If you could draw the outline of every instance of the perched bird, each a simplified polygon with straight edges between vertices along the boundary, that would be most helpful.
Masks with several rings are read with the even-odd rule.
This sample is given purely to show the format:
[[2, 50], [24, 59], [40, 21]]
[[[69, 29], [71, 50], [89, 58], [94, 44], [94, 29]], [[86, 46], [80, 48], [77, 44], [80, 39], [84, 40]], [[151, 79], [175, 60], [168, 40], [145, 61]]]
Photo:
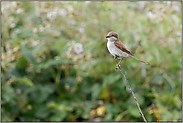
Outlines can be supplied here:
[[117, 63], [117, 59], [121, 59], [119, 63], [118, 62], [117, 66], [120, 65], [121, 62], [124, 57], [129, 58], [135, 59], [146, 64], [147, 64], [147, 63], [143, 61], [136, 58], [123, 44], [119, 39], [119, 37], [117, 33], [115, 32], [109, 32], [107, 36], [106, 35], [107, 40], [108, 38], [107, 47], [109, 51], [114, 57], [114, 58], [116, 61]]

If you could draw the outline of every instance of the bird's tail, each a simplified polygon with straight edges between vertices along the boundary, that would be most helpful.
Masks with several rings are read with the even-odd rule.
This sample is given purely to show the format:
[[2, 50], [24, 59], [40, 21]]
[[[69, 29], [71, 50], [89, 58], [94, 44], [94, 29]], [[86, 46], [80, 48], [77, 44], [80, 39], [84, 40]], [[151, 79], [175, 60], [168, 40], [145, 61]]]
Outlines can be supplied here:
[[145, 62], [141, 60], [140, 60], [133, 56], [131, 56], [129, 57], [137, 60], [146, 64], [149, 64]]

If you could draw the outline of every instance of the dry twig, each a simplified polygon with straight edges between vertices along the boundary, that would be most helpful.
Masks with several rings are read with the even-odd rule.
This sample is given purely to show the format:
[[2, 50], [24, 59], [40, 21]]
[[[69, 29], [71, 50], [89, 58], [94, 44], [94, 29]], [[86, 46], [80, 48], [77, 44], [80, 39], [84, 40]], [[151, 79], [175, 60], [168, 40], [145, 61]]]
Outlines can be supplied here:
[[117, 63], [117, 70], [118, 68], [123, 75], [125, 79], [130, 90], [135, 100], [139, 110], [139, 112], [141, 115], [145, 123], [146, 122], [147, 122], [141, 110], [138, 102], [133, 91], [132, 90], [129, 84], [125, 75], [121, 69], [120, 66], [117, 61], [117, 58], [115, 58], [115, 59]]
[[179, 95], [180, 94], [177, 95], [180, 100], [182, 101], [182, 100]]

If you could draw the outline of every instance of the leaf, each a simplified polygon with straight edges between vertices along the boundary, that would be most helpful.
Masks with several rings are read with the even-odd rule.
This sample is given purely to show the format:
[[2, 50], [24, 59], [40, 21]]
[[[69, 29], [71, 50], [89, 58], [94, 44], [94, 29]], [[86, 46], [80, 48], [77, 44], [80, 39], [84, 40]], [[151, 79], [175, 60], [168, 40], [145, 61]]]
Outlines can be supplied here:
[[37, 116], [35, 117], [41, 118], [45, 118], [49, 115], [50, 111], [49, 108], [44, 105], [41, 105], [37, 110], [35, 114]]
[[33, 32], [31, 30], [21, 27], [23, 28], [19, 28], [20, 31], [17, 35], [18, 38], [29, 38], [33, 36]]
[[91, 91], [92, 89], [92, 97], [93, 99], [97, 97], [100, 93], [100, 85], [96, 83], [96, 84], [93, 85]]
[[34, 85], [32, 81], [30, 79], [26, 78], [16, 78], [15, 81], [25, 84], [28, 86], [33, 86]]
[[[181, 108], [182, 105], [181, 104], [182, 104], [182, 101], [181, 101], [182, 100], [182, 97], [178, 95], [176, 97], [173, 97], [173, 100], [176, 107], [179, 109], [179, 108]], [[181, 100], [179, 99], [179, 97], [181, 98]], [[179, 97], [178, 97], [179, 96]]]
[[109, 91], [107, 90], [103, 90], [100, 96], [101, 98], [105, 99], [109, 99], [110, 97]]
[[48, 93], [46, 93], [42, 91], [40, 90], [41, 89], [37, 90], [31, 94], [33, 98], [36, 102], [41, 103], [45, 101], [48, 97], [49, 96]]
[[79, 116], [80, 115], [83, 113], [83, 107], [77, 106], [76, 108], [76, 112]]
[[13, 88], [10, 84], [6, 84], [8, 85], [5, 85], [3, 89], [4, 89], [2, 96], [3, 103], [17, 104], [18, 103], [14, 101], [16, 100], [13, 99], [15, 99], [17, 95], [15, 93]]
[[24, 57], [27, 61], [28, 62], [34, 64], [36, 59], [35, 58], [31, 50], [29, 50], [26, 48], [22, 48], [21, 52]]
[[173, 80], [166, 74], [163, 74], [164, 79], [165, 78], [172, 88], [175, 88], [175, 84]]
[[58, 110], [56, 110], [52, 116], [50, 118], [51, 121], [54, 122], [59, 122], [63, 121], [63, 120], [67, 115], [68, 114], [64, 111]]
[[112, 113], [112, 115], [116, 115], [119, 111], [119, 109], [116, 105], [112, 104], [108, 104], [106, 107], [106, 112], [108, 113]]
[[88, 112], [83, 112], [81, 116], [83, 119], [88, 119], [90, 115], [90, 113]]
[[56, 88], [55, 85], [51, 84], [46, 84], [48, 85], [38, 85], [37, 91], [33, 93], [34, 99], [38, 102], [44, 102], [47, 98], [48, 100], [49, 95], [54, 92], [55, 88]]
[[107, 113], [107, 114], [105, 118], [106, 121], [111, 121], [113, 116], [111, 113]]
[[39, 64], [38, 67], [40, 69], [47, 69], [52, 66], [55, 65], [69, 64], [72, 64], [74, 62], [70, 60], [61, 59], [63, 60], [59, 60], [51, 59], [53, 60], [48, 60], [47, 62]]
[[142, 117], [141, 116], [137, 107], [138, 106], [129, 106], [128, 110], [131, 115], [138, 118], [138, 117]]
[[109, 84], [113, 84], [113, 83], [121, 78], [121, 75], [119, 74], [115, 75], [117, 74], [109, 74], [108, 76], [104, 76], [104, 83], [102, 84], [106, 85]]
[[[55, 41], [54, 45], [57, 51], [59, 51], [61, 52], [59, 53], [63, 53], [61, 51], [65, 51], [67, 51], [65, 50], [69, 47], [65, 44], [67, 44], [67, 41], [62, 41], [66, 39], [61, 39], [63, 38], [60, 39], [59, 37], [59, 40]], [[61, 47], [65, 49], [64, 50], [62, 49], [61, 48]], [[60, 40], [61, 40], [61, 41], [60, 42]], [[64, 53], [65, 53], [66, 52], [64, 52]], [[64, 55], [65, 54], [63, 54], [63, 55]]]
[[66, 85], [66, 83], [69, 84], [70, 87], [73, 87], [75, 82], [75, 79], [72, 77], [68, 77], [63, 80], [63, 81]]
[[13, 122], [14, 120], [15, 119], [7, 114], [9, 113], [5, 111], [3, 107], [1, 110], [1, 122]]
[[159, 85], [162, 81], [163, 82], [164, 79], [162, 75], [158, 74], [157, 74], [153, 80], [152, 79], [151, 83]]
[[27, 61], [26, 60], [23, 56], [19, 58], [17, 62], [16, 67], [19, 69], [23, 69], [24, 70], [26, 66]]
[[171, 17], [173, 20], [175, 25], [179, 25], [181, 21], [180, 19], [177, 15], [173, 14], [172, 13]]
[[31, 97], [34, 101], [39, 103], [43, 102], [48, 99], [49, 95], [54, 92], [56, 87], [55, 86], [54, 84], [49, 84], [43, 85], [39, 84], [35, 84], [33, 87], [29, 88], [28, 88], [25, 90], [24, 95], [25, 97], [30, 96], [31, 96]]
[[43, 46], [44, 45], [40, 44], [36, 46], [32, 49], [32, 52], [34, 55], [38, 53], [43, 47]]
[[47, 104], [47, 106], [53, 108], [58, 109], [59, 107], [59, 105], [54, 102], [51, 102]]
[[123, 117], [125, 115], [129, 113], [129, 111], [127, 110], [123, 112], [116, 116], [115, 121], [120, 121]]
[[161, 62], [160, 53], [158, 48], [156, 47], [153, 48], [153, 49], [155, 57], [155, 58], [159, 64]]
[[13, 38], [8, 40], [4, 43], [9, 43], [10, 42], [14, 48], [15, 46], [16, 48], [17, 44], [18, 46], [21, 40], [18, 38]]
[[[144, 97], [137, 93], [136, 92], [135, 96], [138, 101], [139, 105], [143, 105], [144, 103]], [[127, 102], [130, 104], [133, 104], [135, 107], [136, 103], [136, 102], [133, 96], [131, 95]]]

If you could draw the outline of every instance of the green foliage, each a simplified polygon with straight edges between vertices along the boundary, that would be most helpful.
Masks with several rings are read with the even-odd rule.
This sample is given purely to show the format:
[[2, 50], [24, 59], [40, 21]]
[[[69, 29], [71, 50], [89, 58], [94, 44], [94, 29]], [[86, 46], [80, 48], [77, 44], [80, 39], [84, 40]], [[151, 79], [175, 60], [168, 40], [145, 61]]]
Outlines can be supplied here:
[[131, 122], [143, 121], [135, 102], [122, 75], [119, 71], [115, 71], [116, 63], [112, 56], [109, 53], [106, 46], [107, 41], [105, 37], [109, 31], [114, 31], [118, 33], [120, 39], [124, 44], [136, 57], [149, 63], [148, 65], [143, 64], [133, 59], [124, 59], [121, 64], [123, 70], [126, 74], [128, 80], [136, 96], [144, 115], [149, 122], [164, 121], [182, 121], [182, 103], [179, 98], [179, 95], [182, 100], [181, 56], [182, 22], [181, 6], [182, 2], [121, 2], [123, 1], [113, 2], [106, 1], [84, 2], [61, 1], [55, 2], [27, 2], [23, 1], [15, 2], [10, 2], [2, 1], [1, 26], [1, 90], [2, 94], [1, 103], [2, 122], [11, 122], [15, 121], [20, 122], [34, 122], [87, 121], [122, 121]]

